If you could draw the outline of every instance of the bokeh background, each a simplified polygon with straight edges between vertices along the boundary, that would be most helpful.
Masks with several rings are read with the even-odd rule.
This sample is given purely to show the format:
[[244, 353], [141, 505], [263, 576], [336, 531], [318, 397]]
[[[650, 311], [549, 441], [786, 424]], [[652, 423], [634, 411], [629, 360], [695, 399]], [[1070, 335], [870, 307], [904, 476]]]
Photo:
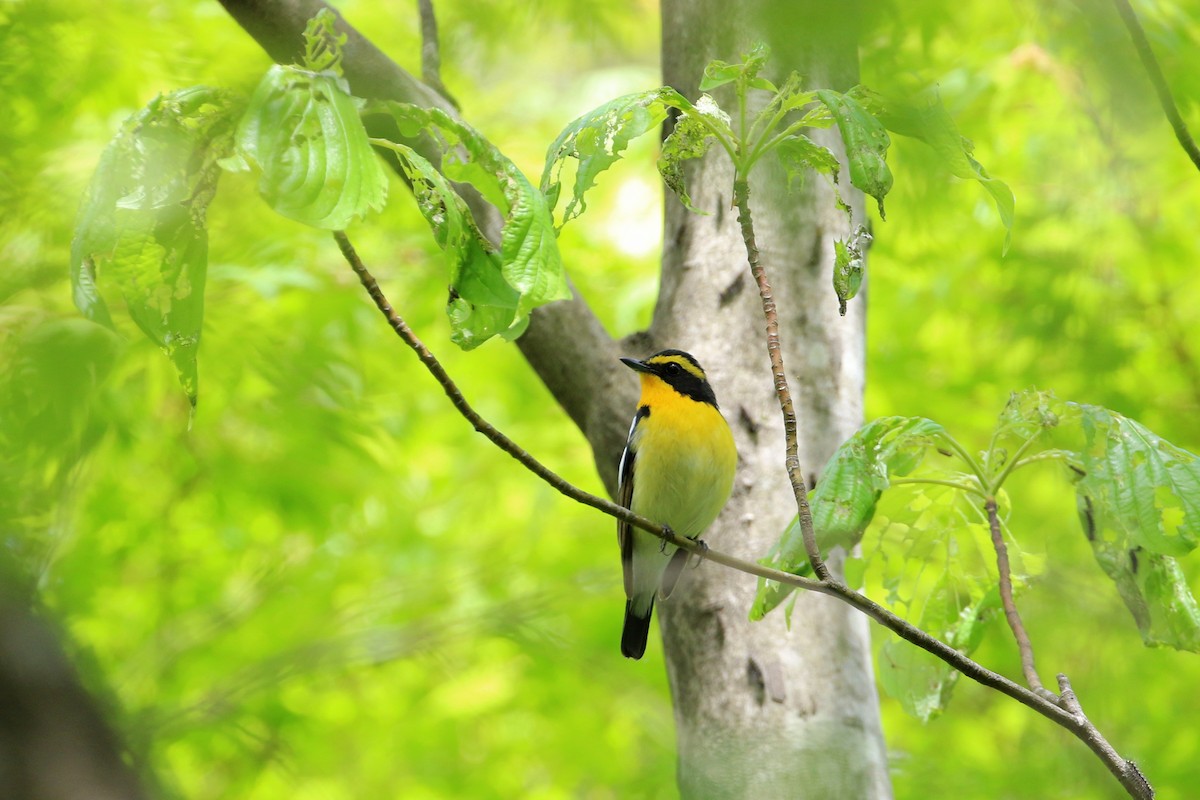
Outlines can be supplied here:
[[[327, 235], [271, 215], [246, 175], [226, 175], [210, 211], [210, 264], [198, 407], [193, 416], [166, 359], [125, 320], [118, 336], [82, 320], [72, 308], [66, 274], [74, 214], [101, 150], [125, 118], [160, 92], [201, 83], [251, 89], [270, 62], [213, 0], [0, 0], [0, 530], [6, 555], [54, 618], [86, 685], [102, 700], [157, 793], [165, 797], [324, 800], [377, 797], [674, 798], [673, 720], [659, 647], [635, 665], [617, 653], [621, 597], [611, 519], [559, 497], [471, 431], [369, 303]], [[934, 87], [983, 161], [1018, 197], [1011, 250], [990, 200], [975, 184], [950, 178], [922, 146], [896, 138], [887, 222], [875, 218], [868, 290], [868, 415], [925, 415], [945, 423], [967, 446], [981, 449], [1010, 391], [1032, 386], [1129, 414], [1179, 446], [1200, 450], [1200, 175], [1174, 141], [1111, 5], [1083, 0], [994, 4], [899, 0], [874, 4], [862, 19], [862, 82], [889, 91]], [[1094, 723], [1148, 774], [1164, 799], [1193, 797], [1200, 782], [1200, 655], [1145, 649], [1128, 614], [1092, 559], [1061, 474], [1028, 470], [1013, 480], [1011, 529], [1030, 553], [1045, 553], [1043, 575], [1020, 601], [1046, 679], [1067, 671]], [[658, 6], [646, 0], [478, 2], [439, 1], [444, 79], [471, 121], [535, 177], [551, 139], [572, 117], [616, 95], [658, 86]], [[1120, 798], [1119, 787], [1080, 742], [1015, 702], [963, 681], [947, 714], [924, 726], [883, 700], [897, 798]], [[466, 355], [449, 344], [439, 255], [400, 184], [386, 210], [350, 232], [396, 306], [437, 352], [485, 417], [578, 485], [601, 492], [587, 445], [512, 346], [497, 341]], [[662, 198], [650, 136], [598, 186], [584, 218], [565, 229], [560, 245], [573, 278], [614, 336], [646, 326], [656, 293]], [[1188, 122], [1200, 130], [1200, 9], [1189, 3], [1135, 2]], [[416, 5], [347, 0], [337, 7], [400, 64], [419, 73]], [[976, 658], [1009, 676], [1020, 675], [1016, 650], [997, 627]], [[1200, 590], [1197, 557], [1183, 563]]]

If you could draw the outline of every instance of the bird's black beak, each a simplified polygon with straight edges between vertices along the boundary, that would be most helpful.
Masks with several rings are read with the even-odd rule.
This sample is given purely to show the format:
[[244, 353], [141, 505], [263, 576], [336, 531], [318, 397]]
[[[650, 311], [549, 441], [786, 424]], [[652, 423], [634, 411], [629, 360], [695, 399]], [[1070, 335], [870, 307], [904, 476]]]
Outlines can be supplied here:
[[653, 373], [653, 369], [648, 365], [645, 362], [634, 359], [622, 357], [620, 361], [630, 368], [636, 371], [646, 373]]

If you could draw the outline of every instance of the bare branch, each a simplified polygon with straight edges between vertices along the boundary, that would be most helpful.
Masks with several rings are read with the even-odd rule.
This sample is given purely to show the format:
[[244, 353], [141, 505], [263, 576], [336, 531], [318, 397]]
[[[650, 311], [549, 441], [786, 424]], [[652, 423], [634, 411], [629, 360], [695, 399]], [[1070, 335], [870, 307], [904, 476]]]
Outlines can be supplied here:
[[1112, 0], [1130, 35], [1133, 44], [1158, 97], [1161, 106], [1180, 144], [1195, 166], [1200, 170], [1200, 150], [1191, 135], [1178, 109], [1164, 75], [1141, 25], [1128, 0]]
[[998, 513], [997, 503], [994, 497], [989, 496], [986, 500], [985, 505], [993, 546], [996, 552], [999, 577], [999, 590], [1007, 621], [1019, 648], [1023, 674], [1030, 689], [1049, 700], [1056, 701], [1056, 696], [1044, 687], [1036, 671], [1031, 643], [1015, 604], [1011, 578], [1011, 569], [1006, 544], [1003, 538]]
[[830, 581], [830, 573], [820, 554], [807, 497], [807, 487], [799, 460], [798, 425], [783, 362], [780, 342], [777, 311], [771, 287], [759, 257], [759, 251], [755, 239], [749, 201], [749, 185], [743, 176], [734, 181], [734, 198], [750, 268], [758, 286], [766, 323], [767, 348], [771, 363], [776, 392], [783, 417], [786, 443], [786, 467], [797, 505], [799, 522], [808, 557], [816, 575], [823, 581]]
[[[669, 543], [715, 563], [753, 575], [839, 598], [904, 639], [937, 657], [972, 680], [1007, 695], [1067, 729], [1091, 747], [1128, 789], [1130, 785], [1121, 776], [1129, 773], [1131, 764], [1120, 757], [1087, 720], [1059, 703], [1051, 701], [984, 667], [948, 645], [907, 622], [868, 598], [831, 578], [818, 581], [779, 571], [711, 549], [701, 540], [688, 539], [623, 507], [579, 489], [546, 467], [480, 416], [470, 405], [438, 360], [395, 311], [343, 232], [335, 232], [334, 236], [343, 255], [376, 305], [396, 333], [414, 352], [440, 385], [454, 406], [474, 428], [536, 475], [565, 496], [629, 523]], [[1141, 800], [1153, 796], [1136, 793], [1130, 788], [1130, 795]]]
[[1096, 753], [1131, 796], [1140, 800], [1152, 800], [1155, 795], [1154, 790], [1134, 762], [1122, 758], [1103, 737], [1086, 716], [1076, 696], [1066, 675], [1059, 673], [1057, 677], [1061, 694], [1060, 704], [1072, 715], [1075, 721], [1075, 727], [1071, 730]]

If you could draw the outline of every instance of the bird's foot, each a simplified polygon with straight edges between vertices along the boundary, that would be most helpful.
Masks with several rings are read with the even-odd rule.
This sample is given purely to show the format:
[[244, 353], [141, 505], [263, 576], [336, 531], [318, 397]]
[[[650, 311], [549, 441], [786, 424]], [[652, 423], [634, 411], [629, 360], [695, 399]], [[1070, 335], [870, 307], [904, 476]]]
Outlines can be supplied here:
[[705, 540], [701, 539], [695, 539], [696, 542], [699, 546], [702, 552], [695, 554], [695, 561], [692, 565], [693, 569], [698, 567], [701, 562], [705, 560], [710, 549]]
[[[668, 541], [665, 537], [660, 540], [660, 553], [665, 553], [666, 546], [668, 545]], [[674, 532], [672, 528], [668, 525], [663, 525], [664, 530], [673, 536], [674, 536]]]

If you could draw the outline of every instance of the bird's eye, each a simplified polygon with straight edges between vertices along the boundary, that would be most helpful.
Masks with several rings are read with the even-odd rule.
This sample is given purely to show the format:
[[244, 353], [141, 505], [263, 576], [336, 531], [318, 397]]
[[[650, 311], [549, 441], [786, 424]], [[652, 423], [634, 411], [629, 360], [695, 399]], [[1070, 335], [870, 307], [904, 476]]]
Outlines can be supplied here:
[[670, 362], [665, 367], [666, 374], [672, 376], [679, 376], [682, 372], [682, 368], [678, 363]]

